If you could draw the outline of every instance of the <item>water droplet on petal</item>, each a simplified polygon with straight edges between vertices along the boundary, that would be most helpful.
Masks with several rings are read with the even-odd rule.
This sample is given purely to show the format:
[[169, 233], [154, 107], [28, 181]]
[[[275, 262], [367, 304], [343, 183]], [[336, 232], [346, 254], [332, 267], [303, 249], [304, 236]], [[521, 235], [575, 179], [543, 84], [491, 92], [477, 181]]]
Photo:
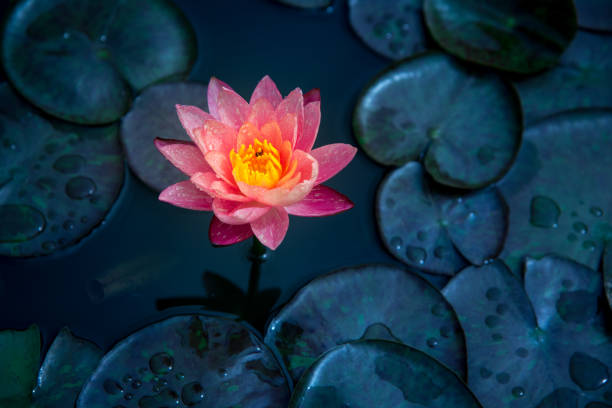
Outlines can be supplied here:
[[163, 375], [169, 373], [173, 368], [174, 362], [172, 357], [168, 354], [164, 352], [160, 352], [162, 353], [158, 353], [151, 357], [149, 363], [151, 370], [154, 374]]
[[525, 390], [521, 387], [514, 387], [512, 390], [513, 397], [520, 398], [525, 396]]
[[575, 222], [573, 225], [573, 227], [574, 231], [578, 233], [583, 235], [587, 234], [588, 230], [588, 229], [587, 225], [581, 222]]
[[5, 205], [0, 205], [0, 242], [22, 242], [33, 238], [40, 234], [44, 229], [46, 224], [46, 220], [43, 214], [34, 208], [26, 205], [7, 204]]
[[184, 403], [189, 406], [197, 405], [203, 400], [205, 396], [204, 389], [200, 383], [196, 382], [191, 382], [193, 383], [186, 384], [183, 388], [181, 393], [181, 397]]
[[575, 352], [570, 359], [570, 376], [574, 382], [583, 390], [595, 390], [608, 383], [610, 374], [607, 366], [599, 360], [581, 352]]
[[400, 251], [403, 245], [403, 240], [399, 237], [396, 236], [391, 239], [390, 244], [391, 248], [395, 250], [396, 251]]
[[601, 208], [593, 206], [593, 207], [590, 208], [590, 214], [591, 214], [596, 217], [601, 217], [603, 214], [603, 212]]
[[95, 193], [96, 189], [96, 185], [92, 179], [88, 177], [78, 176], [71, 179], [67, 182], [65, 190], [68, 196], [73, 199], [82, 199], [90, 196]]
[[597, 249], [597, 245], [594, 241], [590, 240], [586, 240], [588, 241], [584, 241], [582, 245], [582, 248], [589, 251], [595, 251], [596, 247]]
[[407, 246], [406, 250], [406, 254], [409, 260], [413, 262], [421, 265], [424, 264], [427, 258], [427, 254], [425, 250], [423, 248], [412, 246]]
[[427, 344], [430, 348], [434, 348], [437, 347], [438, 343], [438, 341], [437, 339], [432, 337], [432, 338], [427, 339]]
[[558, 228], [558, 221], [561, 211], [557, 203], [545, 196], [536, 196], [532, 198], [530, 208], [530, 223], [536, 227], [547, 228]]
[[123, 389], [120, 384], [113, 380], [109, 379], [108, 379], [103, 383], [103, 387], [105, 391], [109, 394], [114, 395], [118, 394], [123, 393]]

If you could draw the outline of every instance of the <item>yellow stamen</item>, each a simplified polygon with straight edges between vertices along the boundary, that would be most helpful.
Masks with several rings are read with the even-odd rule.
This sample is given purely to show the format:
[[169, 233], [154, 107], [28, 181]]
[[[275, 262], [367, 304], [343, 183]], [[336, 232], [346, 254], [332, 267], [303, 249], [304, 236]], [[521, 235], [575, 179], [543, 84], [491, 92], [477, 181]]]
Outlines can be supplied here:
[[275, 187], [283, 175], [283, 169], [281, 164], [279, 151], [265, 139], [261, 141], [256, 137], [253, 142], [248, 147], [242, 144], [236, 153], [233, 148], [230, 153], [230, 160], [233, 170], [232, 172], [236, 181], [241, 181], [251, 185], [269, 188]]

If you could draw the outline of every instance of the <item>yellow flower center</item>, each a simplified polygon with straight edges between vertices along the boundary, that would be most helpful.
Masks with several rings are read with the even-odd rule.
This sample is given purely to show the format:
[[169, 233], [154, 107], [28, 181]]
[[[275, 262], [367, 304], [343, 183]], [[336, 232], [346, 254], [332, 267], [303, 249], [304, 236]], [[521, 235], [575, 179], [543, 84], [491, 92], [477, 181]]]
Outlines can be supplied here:
[[265, 139], [262, 142], [256, 137], [253, 142], [248, 147], [242, 144], [236, 153], [233, 148], [230, 153], [230, 159], [233, 170], [232, 172], [236, 181], [241, 181], [251, 185], [271, 188], [275, 186], [281, 178], [283, 171], [280, 159], [279, 151]]

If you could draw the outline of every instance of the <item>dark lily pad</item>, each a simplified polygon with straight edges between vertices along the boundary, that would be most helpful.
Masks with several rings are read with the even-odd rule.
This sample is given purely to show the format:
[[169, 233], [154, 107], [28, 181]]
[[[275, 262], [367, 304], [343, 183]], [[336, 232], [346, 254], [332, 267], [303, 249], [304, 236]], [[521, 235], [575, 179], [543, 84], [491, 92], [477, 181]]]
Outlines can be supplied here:
[[520, 97], [526, 124], [531, 124], [537, 120], [556, 113], [579, 108], [612, 107], [612, 35], [600, 34], [579, 30], [574, 39], [562, 56], [558, 65], [551, 70], [536, 76], [517, 81], [515, 85]]
[[322, 8], [330, 6], [333, 0], [276, 0], [279, 2], [291, 6], [300, 8], [311, 9]]
[[137, 91], [152, 83], [173, 77], [185, 77], [196, 59], [195, 37], [192, 27], [175, 5], [168, 0], [136, 0], [116, 1], [78, 0], [23, 0], [16, 5], [6, 22], [2, 47], [2, 59], [7, 76], [20, 93], [43, 110], [62, 119], [85, 124], [101, 124], [115, 121], [128, 110], [132, 91]]
[[364, 340], [349, 343], [339, 346], [326, 353], [309, 368], [297, 385], [288, 408], [322, 408], [368, 407], [445, 408], [481, 408], [480, 404], [457, 375], [436, 360], [416, 349], [402, 344], [381, 340]]
[[446, 275], [453, 275], [466, 265], [463, 257], [475, 264], [481, 264], [494, 257], [501, 251], [507, 228], [507, 208], [503, 199], [494, 187], [463, 195], [443, 193], [428, 181], [419, 162], [411, 162], [391, 172], [380, 184], [376, 202], [377, 223], [384, 244], [391, 253], [406, 264], [422, 269], [428, 272]]
[[426, 32], [421, 0], [378, 1], [358, 0], [350, 0], [348, 4], [349, 8], [349, 17], [351, 25], [357, 35], [373, 50], [389, 58], [400, 59], [425, 51], [428, 38]]
[[36, 376], [40, 361], [40, 352], [41, 344], [40, 333], [38, 327], [34, 325], [24, 331], [4, 330], [0, 332], [0, 406], [5, 407], [22, 407], [19, 403], [29, 401], [32, 390], [36, 383]]
[[356, 106], [353, 120], [354, 130], [358, 141], [367, 154], [377, 162], [388, 165], [400, 165], [424, 156], [424, 165], [436, 181], [449, 186], [463, 188], [477, 188], [485, 186], [502, 176], [512, 163], [520, 144], [521, 123], [519, 102], [513, 90], [494, 74], [469, 72], [450, 57], [440, 53], [432, 53], [405, 60], [380, 74], [364, 91]]
[[89, 233], [103, 218], [117, 197], [124, 179], [124, 167], [117, 125], [101, 127], [84, 127], [49, 121], [38, 115], [22, 101], [5, 84], [0, 86], [0, 226], [0, 255], [29, 256], [47, 254], [74, 243]]
[[578, 17], [578, 25], [584, 28], [603, 31], [612, 31], [612, 9], [609, 0], [574, 0]]
[[562, 254], [594, 269], [598, 267], [605, 239], [612, 236], [612, 196], [609, 190], [612, 167], [612, 110], [600, 111], [593, 110], [564, 113], [545, 120], [527, 129], [523, 136], [523, 143], [515, 165], [498, 186], [510, 208], [508, 232], [501, 256], [513, 271], [517, 271], [524, 255], [540, 256], [550, 253]]
[[472, 62], [508, 71], [523, 73], [532, 73], [551, 67], [557, 63], [559, 57], [572, 40], [577, 27], [576, 14], [572, 0], [492, 0], [484, 2], [479, 0], [425, 0], [424, 7], [426, 22], [434, 38], [441, 46], [454, 55]]
[[160, 191], [172, 184], [186, 179], [187, 177], [162, 156], [154, 145], [154, 138], [190, 140], [187, 134], [182, 127], [176, 113], [175, 104], [199, 106], [207, 111], [206, 98], [207, 86], [198, 83], [188, 82], [179, 82], [155, 85], [146, 89], [135, 99], [131, 111], [122, 119], [121, 130], [121, 136], [130, 167], [141, 180], [154, 190]]
[[79, 408], [105, 408], [113, 406], [138, 407], [177, 406], [181, 404], [189, 406], [201, 404], [225, 407], [285, 407], [290, 396], [287, 382], [276, 359], [263, 343], [244, 325], [228, 319], [201, 315], [173, 317], [149, 326], [133, 334], [119, 343], [105, 356], [79, 396], [77, 404]]
[[501, 262], [497, 261], [481, 267], [468, 267], [449, 282], [443, 293], [456, 311], [466, 335], [469, 385], [484, 406], [502, 408], [560, 407], [552, 403], [550, 394], [566, 388], [586, 401], [601, 400], [603, 387], [609, 380], [612, 363], [612, 333], [605, 326], [605, 318], [599, 305], [603, 295], [601, 277], [596, 271], [569, 260], [549, 255], [540, 260], [528, 259], [525, 265], [524, 290], [519, 279]]
[[611, 309], [612, 309], [612, 241], [608, 241], [605, 248], [604, 252], [603, 261], [603, 275], [604, 287], [607, 299]]
[[293, 379], [297, 381], [306, 369], [322, 354], [337, 345], [359, 339], [381, 339], [401, 342], [421, 350], [443, 362], [461, 376], [465, 375], [464, 339], [455, 314], [437, 290], [416, 274], [392, 267], [374, 265], [345, 269], [315, 279], [301, 289], [288, 304], [284, 306], [268, 325], [265, 342], [274, 347], [280, 352]]

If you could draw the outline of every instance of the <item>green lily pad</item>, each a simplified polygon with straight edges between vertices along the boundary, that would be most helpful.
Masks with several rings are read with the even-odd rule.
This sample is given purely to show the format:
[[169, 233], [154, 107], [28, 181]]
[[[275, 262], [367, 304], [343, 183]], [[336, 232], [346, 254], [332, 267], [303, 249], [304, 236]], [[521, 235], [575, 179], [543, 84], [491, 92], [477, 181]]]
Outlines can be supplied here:
[[612, 31], [612, 9], [609, 0], [574, 0], [574, 2], [578, 16], [578, 25], [581, 27], [594, 30], [607, 31]]
[[127, 408], [188, 405], [211, 405], [222, 407], [285, 407], [289, 398], [289, 388], [278, 362], [267, 348], [247, 326], [228, 319], [201, 315], [173, 317], [146, 327], [123, 340], [107, 353], [79, 396], [77, 408], [96, 408], [120, 406]]
[[603, 261], [603, 275], [604, 287], [607, 299], [611, 309], [612, 309], [612, 241], [608, 241], [605, 248], [604, 252]]
[[39, 330], [37, 326], [33, 325], [24, 331], [6, 330], [0, 331], [0, 406], [18, 406], [16, 402], [25, 400], [27, 401], [36, 383], [36, 378], [40, 360], [40, 354], [41, 342]]
[[465, 331], [468, 355], [468, 373], [469, 385], [484, 406], [502, 408], [559, 407], [552, 404], [550, 394], [562, 389], [569, 389], [586, 401], [602, 400], [603, 386], [608, 382], [612, 365], [612, 333], [605, 326], [605, 317], [598, 303], [603, 296], [601, 277], [596, 271], [569, 260], [549, 255], [540, 260], [528, 259], [525, 265], [524, 289], [519, 279], [500, 260], [481, 267], [468, 267], [450, 281], [443, 293], [456, 311]]
[[461, 188], [480, 188], [500, 178], [511, 165], [520, 144], [521, 123], [519, 102], [513, 90], [494, 74], [469, 72], [450, 57], [440, 53], [431, 53], [403, 61], [380, 74], [363, 92], [354, 111], [353, 124], [356, 137], [364, 151], [374, 160], [384, 165], [401, 165], [422, 157], [427, 170], [436, 181], [449, 186]]
[[160, 191], [172, 184], [185, 180], [187, 176], [180, 171], [161, 155], [155, 146], [153, 141], [156, 137], [169, 139], [190, 140], [183, 128], [177, 116], [175, 104], [199, 106], [207, 110], [206, 101], [207, 86], [192, 82], [178, 82], [176, 83], [166, 83], [152, 86], [146, 89], [135, 99], [131, 111], [122, 119], [121, 130], [121, 137], [130, 167], [141, 180], [152, 189]]
[[453, 275], [466, 265], [464, 258], [475, 264], [481, 264], [494, 257], [501, 251], [507, 228], [507, 210], [504, 200], [494, 187], [463, 195], [443, 193], [428, 181], [419, 162], [411, 162], [391, 172], [380, 184], [376, 201], [376, 214], [378, 228], [385, 246], [396, 257], [405, 263], [431, 273]]
[[422, 0], [381, 1], [378, 2], [365, 0], [350, 0], [348, 4], [350, 24], [357, 35], [362, 39], [365, 44], [378, 53], [392, 59], [400, 59], [425, 51], [428, 38], [426, 32], [422, 7]]
[[508, 232], [501, 257], [513, 271], [518, 271], [524, 255], [539, 256], [551, 253], [561, 254], [596, 269], [599, 264], [604, 242], [607, 237], [612, 237], [612, 196], [608, 188], [612, 171], [612, 110], [598, 111], [593, 110], [565, 113], [547, 119], [527, 129], [523, 136], [523, 144], [515, 164], [509, 173], [498, 185], [510, 208]]
[[436, 360], [421, 351], [402, 344], [381, 340], [365, 340], [346, 343], [326, 353], [309, 368], [297, 385], [288, 408], [340, 408], [351, 407], [462, 408], [481, 408], [480, 404], [457, 375]]
[[84, 127], [49, 121], [40, 116], [21, 100], [5, 84], [0, 86], [0, 226], [0, 255], [29, 256], [47, 254], [70, 245], [87, 235], [104, 217], [118, 196], [124, 177], [124, 166], [117, 125], [101, 127]]
[[279, 351], [293, 379], [297, 381], [307, 368], [322, 354], [337, 345], [359, 339], [384, 339], [403, 343], [421, 350], [438, 359], [464, 378], [465, 371], [464, 339], [455, 314], [437, 290], [418, 275], [392, 267], [372, 265], [345, 269], [315, 279], [302, 288], [278, 313], [270, 322], [266, 330], [265, 342]]
[[18, 91], [31, 102], [52, 115], [71, 121], [84, 124], [100, 124], [112, 122], [120, 118], [129, 108], [132, 92], [141, 90], [148, 85], [171, 77], [186, 77], [196, 57], [195, 35], [190, 24], [174, 4], [166, 0], [133, 0], [101, 2], [94, 0], [24, 0], [16, 4], [6, 22], [2, 45], [2, 59], [7, 76]]
[[484, 2], [477, 0], [425, 0], [424, 7], [427, 26], [435, 39], [444, 49], [457, 56], [469, 61], [503, 70], [521, 73], [532, 73], [551, 67], [557, 63], [559, 57], [572, 40], [577, 27], [576, 14], [572, 0], [492, 0]]
[[612, 107], [612, 35], [600, 34], [579, 30], [574, 39], [562, 56], [558, 65], [553, 69], [536, 76], [521, 80], [514, 83], [519, 94], [524, 114], [524, 120], [526, 124], [531, 124], [538, 120], [556, 113], [579, 108]]
[[324, 8], [330, 6], [333, 0], [276, 0], [279, 2], [291, 6], [301, 8], [309, 9]]

